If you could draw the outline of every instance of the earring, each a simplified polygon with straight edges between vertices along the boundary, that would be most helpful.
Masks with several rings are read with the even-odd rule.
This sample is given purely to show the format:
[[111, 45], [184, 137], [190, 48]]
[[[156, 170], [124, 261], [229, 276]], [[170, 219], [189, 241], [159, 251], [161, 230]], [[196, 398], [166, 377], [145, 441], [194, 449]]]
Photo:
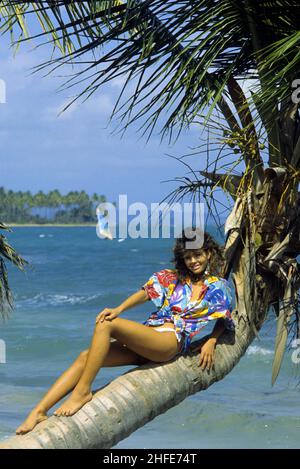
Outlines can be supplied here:
[[209, 264], [208, 262], [207, 267], [205, 271], [205, 273], [207, 276], [210, 272], [210, 262]]

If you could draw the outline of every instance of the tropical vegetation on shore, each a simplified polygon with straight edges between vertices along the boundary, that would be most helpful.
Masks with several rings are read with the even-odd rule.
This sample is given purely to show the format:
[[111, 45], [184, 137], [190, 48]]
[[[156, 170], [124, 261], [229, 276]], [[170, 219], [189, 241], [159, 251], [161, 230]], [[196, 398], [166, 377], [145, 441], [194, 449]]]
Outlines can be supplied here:
[[50, 222], [54, 224], [96, 223], [97, 219], [95, 209], [98, 204], [106, 202], [106, 196], [94, 193], [91, 197], [84, 191], [69, 191], [66, 195], [62, 195], [59, 190], [55, 189], [45, 193], [41, 190], [34, 194], [29, 191], [17, 191], [7, 190], [3, 187], [0, 187], [0, 220], [5, 220], [5, 224], [46, 224]]

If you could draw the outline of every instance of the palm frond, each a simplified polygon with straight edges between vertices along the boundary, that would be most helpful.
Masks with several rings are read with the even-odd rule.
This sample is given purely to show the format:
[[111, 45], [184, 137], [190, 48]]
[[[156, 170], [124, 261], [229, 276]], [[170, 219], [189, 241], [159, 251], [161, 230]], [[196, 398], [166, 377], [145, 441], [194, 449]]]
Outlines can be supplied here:
[[[9, 261], [23, 271], [28, 262], [19, 255], [14, 248], [9, 245], [4, 235], [0, 233], [0, 316], [4, 319], [8, 317], [13, 308], [13, 297], [8, 281], [8, 277], [7, 273], [6, 262]], [[0, 229], [5, 230], [12, 231], [8, 226], [1, 222], [0, 223]]]
[[[82, 65], [63, 86], [67, 87], [79, 85], [83, 88], [69, 104], [80, 98], [87, 99], [106, 83], [120, 76], [127, 77], [113, 112], [124, 129], [137, 120], [142, 120], [140, 130], [149, 136], [157, 126], [161, 127], [162, 137], [168, 134], [171, 140], [176, 128], [177, 135], [187, 126], [201, 115], [205, 126], [213, 114], [214, 109], [219, 108], [229, 123], [232, 131], [237, 131], [239, 126], [225, 99], [234, 97], [231, 84], [243, 79], [258, 80], [259, 86], [252, 94], [253, 100], [251, 104], [259, 111], [248, 127], [254, 132], [254, 123], [258, 119], [263, 122], [268, 132], [271, 166], [280, 162], [281, 143], [278, 139], [278, 126], [273, 114], [279, 113], [281, 99], [287, 95], [287, 85], [293, 75], [299, 68], [299, 7], [297, 0], [250, 1], [236, 2], [231, 0], [169, 1], [158, 0], [132, 1], [108, 0], [80, 2], [26, 2], [20, 1], [0, 2], [1, 32], [9, 31], [17, 38], [15, 43], [32, 40], [52, 44], [57, 53], [34, 70], [38, 71], [47, 68], [50, 72], [60, 67]], [[239, 104], [239, 117], [249, 115], [249, 105], [244, 98]], [[41, 30], [36, 34], [31, 34], [28, 25], [36, 19], [35, 30]]]
[[[132, 78], [136, 78], [136, 87], [125, 108], [121, 106], [116, 112], [124, 126], [146, 116], [142, 131], [151, 133], [166, 110], [168, 116], [163, 126], [163, 132], [172, 131], [178, 124], [180, 129], [207, 107], [207, 120], [220, 101], [229, 77], [241, 75], [255, 65], [251, 56], [249, 36], [242, 20], [243, 12], [234, 2], [224, 1], [157, 1], [130, 1], [123, 5], [120, 1], [78, 2], [2, 2], [1, 12], [4, 22], [1, 28], [4, 33], [8, 30], [21, 34], [21, 40], [39, 40], [44, 36], [61, 55], [46, 62], [41, 67], [71, 65], [85, 59], [85, 55], [95, 54], [89, 65], [75, 75], [66, 85], [75, 84], [83, 78], [90, 82], [76, 97], [89, 96], [105, 83], [122, 74], [130, 74], [131, 80], [124, 86], [132, 85]], [[42, 33], [31, 35], [26, 24], [27, 17], [31, 18], [34, 13]], [[107, 46], [105, 52], [101, 52], [102, 46]]]

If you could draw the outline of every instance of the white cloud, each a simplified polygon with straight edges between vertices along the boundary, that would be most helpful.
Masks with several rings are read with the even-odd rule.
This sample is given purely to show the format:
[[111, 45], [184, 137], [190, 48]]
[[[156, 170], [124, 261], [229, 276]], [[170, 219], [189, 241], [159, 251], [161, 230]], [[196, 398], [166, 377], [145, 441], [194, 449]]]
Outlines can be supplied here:
[[112, 100], [110, 96], [106, 94], [101, 95], [96, 97], [92, 96], [85, 102], [81, 102], [78, 100], [73, 103], [64, 111], [63, 110], [66, 106], [72, 102], [72, 99], [66, 99], [61, 103], [57, 105], [49, 106], [45, 109], [43, 117], [47, 121], [52, 121], [57, 119], [68, 120], [74, 116], [79, 108], [81, 120], [84, 114], [98, 114], [102, 116], [109, 116], [113, 109], [113, 104]]
[[111, 87], [116, 88], [122, 88], [124, 85], [126, 81], [127, 77], [124, 73], [123, 75], [117, 77], [112, 80], [111, 79], [110, 85]]
[[70, 106], [63, 112], [62, 112], [65, 107], [69, 104], [71, 100], [65, 100], [64, 102], [58, 105], [49, 106], [44, 110], [43, 117], [46, 121], [52, 121], [58, 119], [58, 118], [63, 120], [70, 119], [73, 115], [79, 106], [79, 104], [78, 103], [74, 103]]
[[82, 104], [84, 111], [84, 109], [89, 112], [95, 112], [99, 113], [103, 115], [110, 115], [113, 109], [114, 104], [111, 97], [107, 94], [100, 94], [97, 96], [91, 96], [87, 101]]
[[[42, 60], [37, 58], [37, 56], [33, 53], [18, 52], [14, 57], [12, 51], [6, 50], [4, 51], [1, 47], [1, 78], [6, 81], [8, 90], [13, 90], [14, 92], [28, 88], [28, 92], [30, 92], [30, 85], [39, 78], [40, 82], [40, 77], [33, 73], [33, 67], [39, 64]], [[10, 55], [6, 54], [10, 51]]]

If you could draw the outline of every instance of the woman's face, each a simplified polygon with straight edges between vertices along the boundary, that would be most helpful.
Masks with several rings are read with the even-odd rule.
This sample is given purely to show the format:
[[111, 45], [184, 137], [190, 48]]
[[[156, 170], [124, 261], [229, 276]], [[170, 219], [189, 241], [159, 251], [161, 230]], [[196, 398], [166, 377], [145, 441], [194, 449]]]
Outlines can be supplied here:
[[183, 258], [183, 259], [188, 270], [189, 270], [194, 274], [199, 274], [203, 273], [206, 269], [210, 258], [211, 257], [211, 253], [206, 251], [202, 249], [197, 249], [199, 250], [191, 249], [193, 250], [188, 250], [184, 253]]

